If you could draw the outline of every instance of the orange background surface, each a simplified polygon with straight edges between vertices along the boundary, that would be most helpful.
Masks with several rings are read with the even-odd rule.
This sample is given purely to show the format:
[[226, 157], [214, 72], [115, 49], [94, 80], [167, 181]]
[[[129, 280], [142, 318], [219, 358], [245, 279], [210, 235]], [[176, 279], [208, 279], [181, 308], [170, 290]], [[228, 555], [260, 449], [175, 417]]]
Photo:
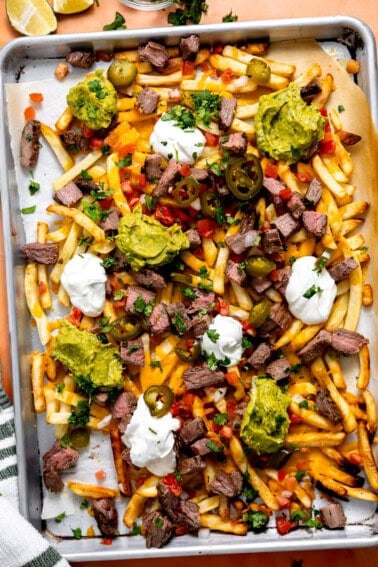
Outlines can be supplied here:
[[[106, 567], [176, 567], [178, 563], [182, 567], [191, 567], [194, 560], [197, 567], [226, 567], [234, 563], [241, 567], [249, 567], [261, 565], [265, 567], [318, 567], [326, 563], [335, 567], [353, 567], [372, 566], [378, 564], [378, 548], [366, 548], [364, 549], [350, 549], [297, 552], [267, 553], [197, 557], [191, 557], [137, 560], [113, 561], [106, 562]], [[307, 0], [207, 0], [209, 5], [208, 14], [201, 19], [201, 24], [221, 22], [224, 15], [230, 12], [238, 16], [238, 21], [344, 15], [352, 16], [361, 19], [369, 25], [378, 41], [378, 0], [318, 0], [314, 2]], [[167, 25], [167, 10], [148, 12], [137, 11], [123, 6], [119, 0], [95, 0], [95, 5], [84, 13], [73, 16], [58, 16], [58, 33], [91, 32], [101, 32], [103, 25], [112, 22], [116, 11], [123, 15], [128, 29]], [[0, 359], [5, 387], [10, 393], [10, 369], [7, 334], [6, 303], [6, 291], [3, 285], [0, 289], [0, 316], [1, 320]], [[9, 25], [5, 11], [5, 0], [0, 0], [0, 45], [19, 36]], [[0, 281], [4, 281], [4, 257], [0, 246]], [[105, 562], [86, 562], [75, 565], [82, 567], [97, 567]], [[0, 223], [0, 236], [2, 231]]]

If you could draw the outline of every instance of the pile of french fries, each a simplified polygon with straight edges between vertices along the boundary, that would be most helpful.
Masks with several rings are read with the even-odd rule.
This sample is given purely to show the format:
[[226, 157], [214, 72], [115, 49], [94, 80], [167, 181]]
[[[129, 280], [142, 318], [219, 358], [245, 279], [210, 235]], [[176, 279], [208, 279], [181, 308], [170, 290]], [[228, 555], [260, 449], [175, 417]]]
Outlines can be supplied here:
[[[329, 253], [328, 268], [344, 258], [353, 257], [359, 265], [349, 277], [337, 285], [337, 294], [329, 319], [323, 324], [307, 325], [297, 318], [273, 345], [299, 370], [290, 374], [288, 393], [291, 398], [289, 412], [293, 419], [284, 445], [294, 450], [284, 467], [285, 475], [274, 469], [255, 466], [244, 450], [237, 431], [219, 431], [213, 420], [215, 413], [227, 413], [229, 398], [237, 404], [246, 399], [254, 374], [249, 368], [229, 368], [227, 392], [219, 400], [213, 388], [191, 396], [191, 416], [204, 419], [208, 438], [223, 449], [224, 461], [209, 457], [205, 472], [182, 477], [183, 488], [199, 506], [202, 527], [244, 536], [248, 529], [244, 514], [248, 509], [265, 511], [270, 515], [280, 511], [280, 494], [290, 492], [290, 511], [311, 509], [314, 499], [314, 486], [319, 485], [336, 496], [378, 502], [378, 474], [373, 452], [377, 426], [376, 402], [369, 388], [370, 374], [369, 347], [365, 345], [357, 357], [358, 373], [353, 393], [348, 390], [348, 380], [340, 360], [331, 352], [326, 352], [307, 367], [303, 366], [297, 354], [320, 330], [357, 329], [362, 309], [373, 305], [373, 291], [366, 278], [369, 259], [365, 238], [360, 231], [370, 203], [354, 198], [356, 188], [353, 184], [354, 165], [350, 150], [342, 142], [343, 123], [340, 113], [330, 102], [330, 95], [337, 87], [331, 74], [324, 74], [317, 62], [298, 77], [294, 65], [269, 59], [264, 44], [247, 44], [241, 47], [225, 45], [220, 53], [203, 46], [196, 56], [194, 72], [188, 77], [179, 70], [167, 75], [157, 74], [148, 62], [139, 61], [137, 50], [118, 52], [115, 57], [137, 62], [138, 75], [131, 94], [118, 94], [118, 123], [105, 141], [112, 151], [105, 159], [100, 149], [73, 157], [61, 143], [60, 135], [75, 121], [70, 109], [64, 109], [55, 125], [42, 124], [42, 134], [56, 156], [62, 171], [52, 184], [55, 192], [84, 171], [106, 191], [110, 191], [115, 205], [123, 215], [130, 211], [130, 203], [122, 188], [119, 163], [121, 146], [130, 142], [135, 148], [129, 170], [131, 175], [142, 173], [145, 160], [150, 151], [149, 138], [157, 117], [177, 101], [177, 93], [207, 90], [237, 97], [238, 103], [231, 131], [247, 133], [248, 151], [260, 157], [263, 171], [273, 160], [259, 155], [255, 142], [254, 120], [260, 94], [285, 88], [293, 81], [302, 87], [318, 79], [322, 90], [312, 102], [320, 108], [327, 106], [336, 152], [322, 157], [318, 153], [309, 161], [290, 166], [284, 161], [277, 162], [278, 176], [290, 190], [305, 194], [308, 184], [302, 179], [317, 177], [324, 189], [317, 210], [328, 214], [327, 231], [319, 242], [300, 229], [288, 239], [284, 262], [307, 255], [321, 256], [326, 249]], [[25, 272], [25, 292], [27, 304], [44, 348], [31, 355], [31, 381], [36, 413], [45, 412], [47, 423], [53, 426], [59, 440], [69, 431], [69, 416], [86, 396], [76, 391], [74, 378], [50, 357], [59, 323], [53, 319], [55, 301], [70, 310], [70, 302], [60, 280], [65, 265], [75, 254], [90, 251], [105, 259], [114, 249], [114, 241], [80, 209], [50, 203], [46, 210], [54, 215], [50, 226], [42, 222], [37, 223], [36, 240], [59, 243], [59, 259], [54, 268], [28, 263]], [[127, 465], [122, 456], [123, 445], [117, 428], [108, 409], [92, 403], [88, 427], [110, 435], [118, 486], [106, 486], [106, 482], [83, 484], [69, 479], [68, 487], [83, 498], [120, 498], [124, 503], [123, 523], [131, 529], [145, 512], [158, 507], [157, 488], [159, 477]], [[202, 239], [202, 258], [187, 250], [180, 255], [193, 288], [208, 285], [227, 305], [229, 316], [246, 321], [253, 306], [261, 297], [252, 288], [229, 281], [225, 273], [230, 254], [224, 240], [239, 230], [239, 223], [220, 227], [213, 236]], [[142, 337], [147, 362], [141, 369], [125, 368], [124, 388], [139, 397], [150, 385], [168, 384], [178, 400], [186, 395], [183, 375], [191, 363], [181, 361], [175, 352], [178, 337], [171, 333], [158, 344], [145, 332]], [[259, 497], [252, 503], [211, 493], [209, 486], [220, 468], [227, 472], [239, 470]], [[319, 388], [325, 389], [341, 414], [342, 422], [336, 425], [319, 413], [314, 401]], [[136, 95], [145, 86], [153, 88], [161, 95], [156, 113], [144, 115], [135, 107]], [[246, 73], [247, 64], [254, 57], [262, 58], [271, 68], [271, 81], [262, 89]], [[182, 300], [182, 284], [173, 280], [158, 293], [157, 301], [167, 304]], [[276, 215], [275, 206], [263, 195], [256, 200], [256, 210], [262, 223], [271, 223]], [[207, 168], [221, 159], [219, 148], [207, 147], [195, 166]], [[102, 317], [112, 323], [125, 313], [107, 300]], [[356, 476], [344, 470], [349, 462], [358, 463], [367, 480], [363, 488]], [[91, 330], [98, 320], [82, 315], [76, 322], [80, 329]], [[135, 281], [130, 273], [123, 272], [116, 275], [124, 290]], [[264, 293], [273, 302], [283, 302], [282, 296], [271, 287]], [[219, 129], [215, 122], [203, 127], [218, 135]], [[172, 47], [169, 52], [171, 58], [180, 59], [179, 49]], [[233, 78], [222, 82], [222, 73], [229, 69]], [[152, 194], [154, 183], [146, 183], [145, 194]], [[298, 481], [298, 469], [306, 474]], [[242, 221], [243, 212], [238, 211], [237, 218]], [[161, 201], [169, 204], [169, 197], [163, 197]]]

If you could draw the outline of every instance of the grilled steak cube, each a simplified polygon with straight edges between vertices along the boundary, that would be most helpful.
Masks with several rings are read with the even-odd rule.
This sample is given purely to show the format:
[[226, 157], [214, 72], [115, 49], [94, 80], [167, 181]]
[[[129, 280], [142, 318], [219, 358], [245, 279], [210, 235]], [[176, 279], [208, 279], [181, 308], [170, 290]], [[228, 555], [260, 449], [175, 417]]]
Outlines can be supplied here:
[[94, 500], [92, 507], [95, 519], [98, 527], [102, 535], [106, 537], [115, 537], [118, 532], [118, 514], [113, 499], [107, 498], [103, 498], [98, 500]]
[[27, 258], [29, 262], [35, 262], [40, 264], [51, 265], [56, 263], [58, 259], [59, 251], [59, 245], [56, 243], [42, 243], [36, 242], [34, 243], [29, 243], [22, 246], [21, 250]]
[[29, 168], [33, 168], [36, 164], [38, 159], [40, 146], [39, 140], [41, 129], [41, 123], [37, 120], [29, 120], [24, 125], [21, 136], [20, 149], [20, 165]]

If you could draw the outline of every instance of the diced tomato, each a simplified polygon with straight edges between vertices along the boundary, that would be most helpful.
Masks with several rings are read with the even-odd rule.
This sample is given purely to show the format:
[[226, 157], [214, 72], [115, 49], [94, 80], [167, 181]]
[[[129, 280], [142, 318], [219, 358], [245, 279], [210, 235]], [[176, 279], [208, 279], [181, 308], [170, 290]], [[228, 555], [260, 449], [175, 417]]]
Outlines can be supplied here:
[[163, 483], [168, 487], [170, 491], [173, 495], [178, 496], [182, 493], [182, 487], [173, 473], [169, 474], [163, 478]]
[[298, 526], [297, 522], [290, 520], [285, 516], [281, 515], [276, 517], [276, 526], [277, 532], [281, 535], [285, 535]]
[[194, 61], [190, 60], [184, 60], [182, 68], [182, 75], [184, 76], [193, 75], [195, 70], [195, 65]]
[[82, 123], [81, 125], [81, 129], [82, 135], [86, 138], [90, 138], [93, 136], [94, 132], [94, 130], [88, 127], [86, 124]]
[[187, 527], [182, 525], [182, 526], [177, 527], [175, 530], [175, 534], [176, 536], [180, 536], [184, 535], [188, 532], [188, 528]]
[[326, 139], [325, 138], [319, 142], [319, 153], [320, 155], [329, 154], [334, 154], [336, 150], [336, 144], [335, 140], [331, 137], [332, 138]]
[[25, 108], [24, 113], [24, 119], [27, 121], [36, 119], [35, 118], [36, 114], [35, 109], [31, 106], [29, 106]]
[[237, 403], [231, 400], [227, 400], [226, 403], [227, 413], [229, 414], [233, 414], [235, 411], [237, 407]]
[[72, 324], [77, 327], [79, 327], [82, 316], [82, 312], [79, 308], [73, 307], [72, 306], [71, 313], [67, 316], [67, 320]]
[[350, 462], [359, 466], [362, 466], [363, 464], [363, 460], [359, 452], [354, 452], [349, 455], [349, 460]]
[[179, 171], [180, 175], [185, 177], [191, 175], [191, 168], [189, 164], [187, 163], [183, 163], [185, 164], [182, 164]]
[[170, 226], [174, 224], [176, 220], [175, 216], [174, 215], [169, 207], [165, 205], [158, 204], [155, 209], [154, 214], [155, 218], [165, 226]]
[[43, 94], [41, 93], [30, 93], [29, 95], [29, 99], [33, 102], [37, 103], [41, 103], [43, 100]]
[[291, 413], [289, 414], [290, 422], [293, 424], [303, 423], [301, 422], [303, 421], [301, 416]]
[[278, 471], [278, 481], [281, 482], [283, 481], [287, 474], [287, 471], [283, 470], [285, 469], [281, 469], [279, 470]]
[[188, 225], [192, 225], [192, 220], [191, 216], [187, 214], [188, 209], [185, 210], [185, 211], [177, 207], [178, 208], [172, 208], [172, 211], [177, 218], [183, 223]]
[[290, 498], [279, 495], [275, 495], [277, 496], [275, 497], [281, 511], [282, 510], [289, 509], [291, 502]]
[[225, 300], [221, 298], [217, 298], [216, 304], [215, 305], [214, 310], [218, 312], [219, 314], [227, 316], [229, 314], [229, 310], [230, 308], [229, 303]]
[[98, 138], [94, 136], [92, 136], [89, 141], [89, 146], [91, 150], [98, 150], [102, 148], [104, 144], [104, 140], [102, 138]]
[[270, 162], [266, 165], [266, 166], [264, 170], [264, 174], [268, 177], [276, 179], [278, 175], [278, 169], [277, 165]]
[[113, 541], [113, 539], [111, 538], [103, 538], [105, 539], [101, 540], [101, 544], [104, 545], [112, 545]]
[[306, 461], [297, 461], [296, 464], [296, 469], [299, 471], [305, 471], [308, 465], [308, 462]]
[[233, 78], [233, 73], [231, 69], [229, 68], [227, 68], [221, 75], [221, 81], [224, 83], [230, 83]]
[[108, 197], [100, 200], [97, 202], [102, 210], [107, 210], [111, 205], [113, 200], [111, 196]]
[[39, 285], [39, 295], [40, 295], [44, 294], [47, 290], [47, 286], [45, 282], [40, 282]]
[[134, 196], [129, 202], [130, 209], [132, 210], [137, 206], [141, 203], [140, 202], [139, 196]]
[[217, 147], [219, 142], [219, 136], [210, 132], [206, 131], [204, 131], [205, 138], [205, 142], [207, 146], [212, 147]]
[[255, 334], [255, 327], [247, 320], [245, 319], [240, 321], [244, 332], [250, 335], [254, 336]]
[[131, 185], [137, 189], [143, 190], [146, 186], [147, 182], [145, 174], [141, 173], [135, 173], [131, 175], [130, 179]]
[[126, 144], [124, 145], [119, 147], [118, 150], [119, 156], [122, 158], [126, 157], [129, 153], [130, 154], [134, 153], [136, 149], [134, 144]]
[[113, 301], [113, 307], [116, 309], [121, 309], [124, 307], [125, 307], [127, 299], [126, 296], [122, 298], [123, 299]]
[[288, 188], [284, 188], [279, 191], [279, 197], [284, 201], [288, 201], [292, 196], [292, 191]]
[[223, 46], [222, 44], [218, 44], [213, 47], [212, 52], [215, 54], [222, 54], [223, 52]]
[[225, 438], [223, 439], [231, 440], [233, 436], [233, 431], [231, 427], [227, 425], [223, 425], [225, 426], [222, 426], [219, 432], [220, 437]]
[[106, 477], [106, 472], [102, 469], [95, 471], [95, 476], [98, 481], [101, 481], [105, 479]]
[[279, 271], [275, 269], [269, 274], [269, 278], [272, 282], [276, 282], [279, 281]]
[[197, 228], [199, 233], [201, 237], [206, 238], [213, 236], [216, 231], [218, 227], [217, 222], [211, 219], [204, 218], [197, 221]]

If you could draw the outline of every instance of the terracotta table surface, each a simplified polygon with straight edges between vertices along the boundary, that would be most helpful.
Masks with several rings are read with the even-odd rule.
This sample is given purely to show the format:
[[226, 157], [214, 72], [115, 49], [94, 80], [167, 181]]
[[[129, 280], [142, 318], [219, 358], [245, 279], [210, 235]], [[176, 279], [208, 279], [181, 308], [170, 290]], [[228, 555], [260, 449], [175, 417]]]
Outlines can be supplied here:
[[[353, 16], [362, 20], [369, 25], [378, 39], [377, 0], [365, 0], [358, 2], [354, 0], [318, 0], [314, 2], [302, 0], [208, 0], [209, 7], [208, 14], [202, 18], [201, 23], [214, 23], [221, 22], [223, 16], [231, 11], [238, 16], [238, 21], [342, 15]], [[238, 555], [195, 557], [196, 567], [225, 567], [232, 563], [236, 563], [241, 567], [261, 565], [265, 567], [318, 567], [326, 562], [333, 567], [356, 567], [378, 564], [378, 548], [366, 548], [299, 552], [265, 553]], [[167, 11], [142, 12], [127, 8], [121, 4], [119, 0], [97, 0], [96, 5], [84, 13], [74, 16], [59, 16], [57, 33], [92, 32], [101, 31], [103, 25], [112, 21], [117, 10], [125, 17], [127, 28], [162, 26], [167, 23]], [[10, 367], [8, 349], [6, 311], [6, 289], [0, 286], [0, 310], [1, 324], [0, 357], [5, 385], [9, 385]], [[194, 558], [184, 558], [113, 561], [106, 562], [107, 567], [174, 567], [179, 563], [181, 567], [191, 567]], [[5, 0], [0, 0], [0, 45], [19, 36], [8, 24], [5, 10]], [[0, 280], [4, 281], [4, 258], [0, 243]], [[75, 565], [83, 567], [97, 567], [105, 562], [86, 562]]]

